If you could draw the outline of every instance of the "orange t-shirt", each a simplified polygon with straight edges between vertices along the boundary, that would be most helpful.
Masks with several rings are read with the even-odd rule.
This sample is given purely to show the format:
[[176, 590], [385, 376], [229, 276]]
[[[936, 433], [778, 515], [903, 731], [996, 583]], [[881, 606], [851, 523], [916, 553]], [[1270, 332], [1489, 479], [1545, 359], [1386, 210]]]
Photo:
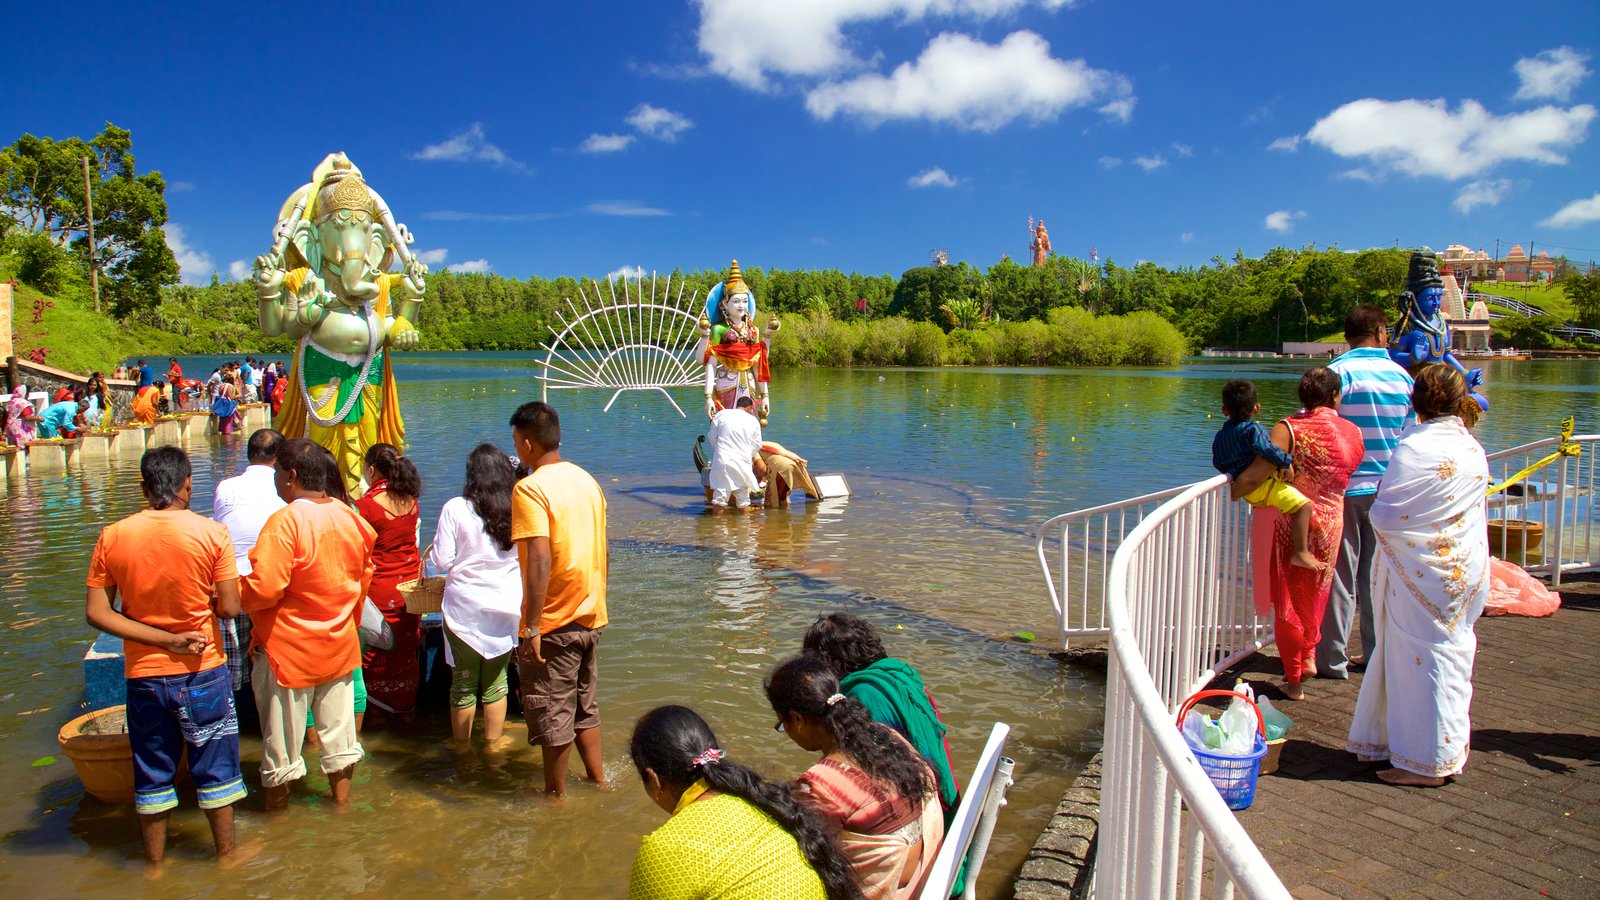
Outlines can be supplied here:
[[240, 581], [242, 607], [252, 618], [252, 646], [264, 648], [278, 683], [285, 688], [313, 687], [348, 674], [361, 664], [357, 626], [360, 605], [367, 595], [373, 573], [374, 530], [352, 508], [336, 500], [316, 501], [302, 498], [270, 515], [249, 555], [252, 571]]
[[[579, 466], [563, 461], [541, 466], [515, 486], [512, 507], [512, 539], [517, 542], [521, 564], [527, 567], [528, 539], [547, 536], [551, 545], [551, 570], [546, 599], [538, 627], [541, 635], [573, 623], [589, 628], [601, 628], [607, 624], [606, 597], [608, 558], [605, 498], [596, 480]], [[524, 613], [522, 628], [532, 628]]]
[[225, 526], [185, 509], [146, 509], [104, 528], [93, 551], [86, 586], [93, 588], [117, 589], [123, 615], [149, 626], [173, 633], [198, 632], [207, 635], [207, 645], [200, 655], [173, 654], [160, 647], [131, 640], [124, 642], [126, 678], [185, 674], [210, 670], [225, 663], [218, 619], [211, 606], [214, 584], [238, 578], [230, 537]]

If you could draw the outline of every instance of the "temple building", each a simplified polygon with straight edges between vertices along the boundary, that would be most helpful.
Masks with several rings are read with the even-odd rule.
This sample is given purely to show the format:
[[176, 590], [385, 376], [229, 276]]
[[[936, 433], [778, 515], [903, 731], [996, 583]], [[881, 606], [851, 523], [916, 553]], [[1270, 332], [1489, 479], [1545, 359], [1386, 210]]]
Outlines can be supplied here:
[[1475, 251], [1461, 244], [1451, 244], [1439, 256], [1440, 271], [1448, 271], [1458, 278], [1485, 279], [1520, 283], [1532, 281], [1550, 282], [1555, 276], [1556, 262], [1543, 250], [1531, 259], [1521, 245], [1514, 245], [1504, 258], [1496, 259], [1481, 248]]

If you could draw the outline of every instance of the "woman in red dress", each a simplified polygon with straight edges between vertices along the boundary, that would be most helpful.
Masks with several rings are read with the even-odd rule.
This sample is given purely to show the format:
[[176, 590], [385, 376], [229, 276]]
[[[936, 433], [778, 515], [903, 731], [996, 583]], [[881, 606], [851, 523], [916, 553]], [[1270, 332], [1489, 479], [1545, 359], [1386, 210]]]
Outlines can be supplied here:
[[[1284, 669], [1284, 693], [1291, 701], [1304, 699], [1303, 679], [1317, 675], [1314, 660], [1342, 534], [1344, 489], [1364, 455], [1361, 429], [1336, 413], [1342, 391], [1339, 374], [1321, 366], [1303, 374], [1298, 390], [1302, 411], [1278, 422], [1270, 433], [1272, 442], [1293, 455], [1294, 487], [1306, 495], [1313, 507], [1308, 549], [1324, 565], [1316, 570], [1287, 564], [1293, 551], [1289, 519], [1271, 508], [1255, 509], [1252, 527], [1253, 557], [1258, 612], [1266, 613], [1264, 601], [1269, 599], [1274, 616], [1275, 636]], [[1271, 462], [1259, 459], [1236, 480], [1235, 493], [1254, 487], [1256, 477], [1270, 474]]]
[[414, 464], [389, 443], [374, 444], [365, 455], [367, 491], [356, 503], [357, 512], [377, 531], [373, 559], [375, 570], [368, 594], [386, 618], [395, 639], [390, 650], [367, 649], [362, 657], [369, 704], [384, 713], [411, 714], [416, 703], [420, 673], [419, 657], [420, 617], [407, 612], [397, 584], [417, 577], [421, 563], [418, 548], [419, 497], [422, 491], [421, 478]]

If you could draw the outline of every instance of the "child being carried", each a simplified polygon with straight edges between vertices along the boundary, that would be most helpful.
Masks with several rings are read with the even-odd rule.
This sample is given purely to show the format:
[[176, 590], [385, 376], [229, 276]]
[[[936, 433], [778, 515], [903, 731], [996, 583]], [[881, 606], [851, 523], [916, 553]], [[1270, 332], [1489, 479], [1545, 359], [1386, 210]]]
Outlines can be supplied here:
[[1292, 565], [1314, 569], [1323, 568], [1323, 564], [1308, 549], [1312, 508], [1307, 497], [1289, 483], [1293, 480], [1292, 455], [1270, 442], [1268, 430], [1254, 419], [1260, 409], [1255, 387], [1249, 380], [1235, 379], [1226, 383], [1222, 391], [1222, 409], [1230, 419], [1215, 435], [1212, 448], [1214, 468], [1236, 480], [1259, 456], [1278, 466], [1278, 471], [1242, 498], [1256, 508], [1269, 507], [1279, 510], [1290, 518], [1293, 552], [1290, 561]]

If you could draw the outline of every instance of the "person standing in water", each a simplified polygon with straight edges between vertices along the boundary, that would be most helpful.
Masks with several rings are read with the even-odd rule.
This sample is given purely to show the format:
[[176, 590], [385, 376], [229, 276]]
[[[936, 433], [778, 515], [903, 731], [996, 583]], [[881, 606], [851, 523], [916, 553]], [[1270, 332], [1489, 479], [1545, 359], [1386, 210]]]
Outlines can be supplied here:
[[606, 607], [608, 564], [606, 501], [598, 483], [587, 471], [559, 457], [561, 434], [558, 413], [546, 403], [534, 401], [520, 406], [510, 419], [518, 457], [532, 472], [513, 489], [511, 538], [517, 545], [523, 585], [523, 607], [516, 656], [530, 743], [542, 747], [546, 793], [557, 797], [564, 793], [570, 753], [575, 743], [589, 779], [605, 784], [596, 696], [598, 639], [608, 621]]

